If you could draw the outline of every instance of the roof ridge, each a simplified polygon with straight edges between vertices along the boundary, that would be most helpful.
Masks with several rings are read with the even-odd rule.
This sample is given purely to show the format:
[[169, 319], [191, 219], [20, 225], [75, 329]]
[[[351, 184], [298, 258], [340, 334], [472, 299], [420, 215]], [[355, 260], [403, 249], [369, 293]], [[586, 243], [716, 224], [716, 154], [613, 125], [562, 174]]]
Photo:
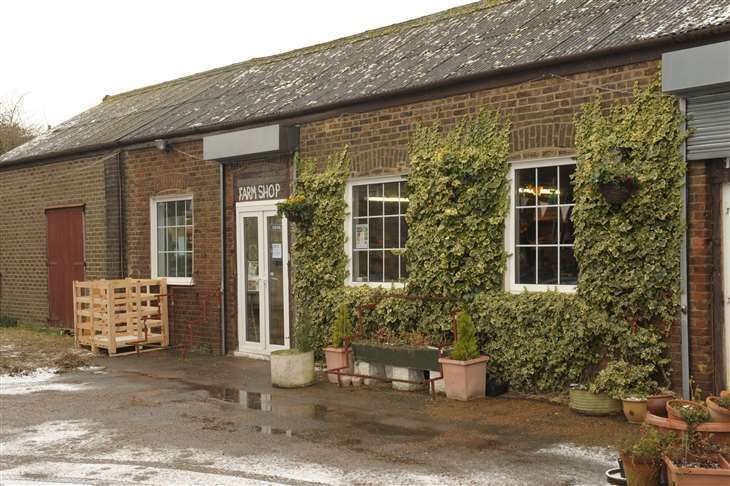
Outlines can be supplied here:
[[322, 51], [345, 44], [350, 44], [364, 40], [382, 36], [392, 33], [417, 27], [481, 10], [487, 10], [502, 4], [516, 1], [518, 0], [481, 0], [390, 25], [369, 30], [313, 45], [267, 56], [254, 58], [165, 81], [103, 97], [102, 103], [156, 89], [166, 85], [171, 85], [227, 72], [246, 65], [263, 65], [284, 60], [303, 55]]

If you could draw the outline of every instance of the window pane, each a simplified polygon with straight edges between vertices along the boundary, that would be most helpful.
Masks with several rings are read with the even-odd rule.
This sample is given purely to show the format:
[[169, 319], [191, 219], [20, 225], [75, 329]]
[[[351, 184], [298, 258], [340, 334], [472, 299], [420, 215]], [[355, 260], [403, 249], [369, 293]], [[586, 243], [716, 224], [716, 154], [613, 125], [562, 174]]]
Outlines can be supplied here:
[[383, 282], [383, 251], [369, 251], [369, 282]]
[[177, 277], [187, 277], [186, 262], [186, 253], [177, 253], [176, 255]]
[[525, 208], [516, 210], [517, 219], [516, 224], [517, 240], [518, 244], [535, 244], [536, 236], [535, 214], [536, 210], [535, 208]]
[[166, 207], [165, 203], [158, 203], [156, 204], [157, 208], [157, 219], [156, 223], [158, 228], [164, 227], [165, 223], [165, 207]]
[[399, 277], [399, 265], [398, 256], [391, 252], [385, 251], [384, 268], [384, 281], [389, 282], [393, 282], [398, 281]]
[[190, 250], [187, 245], [188, 241], [187, 236], [187, 229], [183, 227], [184, 228], [178, 228], [177, 231], [178, 247], [178, 251], [186, 252]]
[[190, 278], [192, 277], [193, 273], [193, 252], [189, 252], [185, 254], [186, 256], [186, 272], [184, 276]]
[[185, 203], [185, 224], [188, 225], [192, 225], [193, 223], [192, 202], [191, 200], [186, 200]]
[[521, 247], [517, 249], [516, 256], [516, 269], [517, 283], [522, 284], [536, 284], [536, 271], [535, 267], [536, 263], [536, 249], [531, 247]]
[[167, 248], [166, 243], [166, 230], [163, 228], [158, 228], [157, 231], [157, 249], [158, 253], [166, 251]]
[[558, 203], [558, 183], [557, 166], [550, 167], [544, 167], [538, 168], [538, 181], [537, 183], [539, 190], [538, 204], [543, 205], [553, 205]]
[[372, 216], [383, 215], [383, 184], [372, 184], [368, 185], [369, 197], [369, 215]]
[[538, 215], [538, 244], [557, 244], [558, 240], [558, 232], [557, 207], [540, 207], [537, 209]]
[[408, 202], [409, 194], [408, 188], [406, 182], [400, 182], [400, 214], [406, 214], [408, 208], [409, 200]]
[[385, 199], [384, 204], [384, 214], [389, 215], [394, 215], [398, 214], [399, 208], [398, 200], [399, 198], [399, 184], [400, 183], [396, 182], [384, 184], [384, 195]]
[[383, 248], [383, 218], [369, 218], [369, 246], [372, 250], [372, 248]]
[[186, 245], [187, 251], [193, 251], [193, 229], [192, 227], [188, 227], [187, 229], [186, 227]]
[[387, 217], [383, 219], [385, 220], [384, 229], [384, 248], [399, 248], [399, 217]]
[[175, 226], [170, 228], [166, 228], [166, 234], [167, 236], [166, 241], [167, 239], [166, 247], [167, 251], [176, 251], [176, 242], [177, 244], [176, 235], [176, 230]]
[[406, 263], [406, 259], [405, 257], [401, 255], [400, 258], [400, 278], [401, 280], [405, 280], [408, 276], [407, 266]]
[[354, 249], [369, 249], [369, 227], [367, 218], [359, 218], [353, 220], [353, 228], [352, 243]]
[[407, 239], [408, 239], [408, 226], [405, 217], [400, 217], [400, 248], [405, 248]]
[[353, 202], [352, 213], [353, 217], [363, 217], [367, 216], [367, 195], [368, 189], [367, 185], [360, 185], [356, 186], [353, 186]]
[[516, 171], [516, 192], [515, 199], [518, 206], [533, 206], [536, 204], [535, 193], [535, 169], [520, 169]]
[[170, 201], [172, 202], [167, 202], [163, 203], [166, 208], [166, 215], [165, 226], [174, 226], [176, 223], [176, 205], [175, 201]]
[[168, 276], [167, 273], [167, 265], [166, 254], [158, 252], [157, 259], [157, 277], [164, 277]]
[[540, 247], [538, 250], [538, 284], [555, 285], [558, 283], [557, 277], [558, 269], [558, 247]]
[[572, 244], [574, 240], [574, 231], [572, 219], [573, 210], [573, 206], [562, 206], [558, 209], [560, 209], [560, 234], [561, 232], [560, 241], [561, 244]]
[[560, 285], [577, 285], [578, 268], [572, 247], [560, 247]]
[[185, 202], [186, 201], [182, 200], [176, 202], [176, 208], [177, 213], [176, 220], [176, 224], [181, 226], [184, 225], [185, 221]]
[[574, 204], [574, 195], [572, 183], [570, 177], [575, 171], [576, 165], [564, 165], [559, 167], [560, 183], [560, 204]]
[[366, 282], [368, 279], [368, 251], [356, 251], [353, 255], [353, 281], [358, 282]]
[[176, 263], [175, 253], [168, 253], [166, 254], [167, 260], [168, 271], [167, 276], [170, 277], [177, 277], [177, 267]]

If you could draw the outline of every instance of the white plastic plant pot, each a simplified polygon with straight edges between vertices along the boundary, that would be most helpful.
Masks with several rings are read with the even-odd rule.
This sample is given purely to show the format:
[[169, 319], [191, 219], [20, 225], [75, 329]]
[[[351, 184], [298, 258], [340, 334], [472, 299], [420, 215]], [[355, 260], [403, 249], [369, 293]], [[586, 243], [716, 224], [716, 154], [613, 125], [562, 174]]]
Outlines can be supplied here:
[[271, 375], [272, 385], [281, 388], [292, 388], [311, 386], [315, 382], [314, 359], [314, 351], [302, 352], [295, 350], [283, 350], [273, 352], [270, 357]]

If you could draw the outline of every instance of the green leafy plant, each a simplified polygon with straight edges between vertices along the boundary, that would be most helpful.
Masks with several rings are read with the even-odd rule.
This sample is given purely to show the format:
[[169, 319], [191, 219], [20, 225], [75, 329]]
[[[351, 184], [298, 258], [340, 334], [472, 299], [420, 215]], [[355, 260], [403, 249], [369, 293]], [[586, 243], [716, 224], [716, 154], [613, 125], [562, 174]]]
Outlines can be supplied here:
[[300, 316], [296, 323], [295, 330], [295, 345], [297, 350], [302, 353], [312, 351], [316, 345], [312, 333], [312, 322], [308, 312], [303, 312]]
[[416, 294], [462, 297], [502, 287], [506, 256], [504, 246], [504, 222], [508, 209], [508, 164], [510, 123], [497, 114], [483, 112], [474, 117], [464, 119], [446, 134], [442, 133], [438, 125], [427, 127], [419, 126], [410, 145], [409, 205], [406, 217], [409, 235], [405, 251], [409, 272], [407, 283], [409, 291]]
[[343, 347], [345, 338], [351, 336], [352, 332], [352, 321], [349, 308], [347, 304], [343, 303], [338, 307], [332, 328], [332, 346], [339, 348]]
[[710, 415], [708, 410], [701, 406], [690, 406], [686, 404], [677, 406], [675, 409], [682, 418], [687, 424], [689, 426], [694, 426], [710, 421]]
[[283, 202], [277, 204], [277, 211], [279, 215], [285, 217], [290, 221], [302, 226], [304, 229], [308, 228], [312, 220], [314, 213], [314, 206], [301, 194], [294, 194], [289, 197]]
[[8, 316], [3, 315], [5, 316], [0, 316], [0, 327], [16, 327], [18, 324], [18, 320], [12, 317]]
[[663, 433], [653, 427], [642, 426], [638, 434], [625, 438], [621, 443], [619, 449], [621, 453], [632, 458], [638, 462], [659, 464], [666, 449], [676, 440], [676, 436], [672, 433]]
[[655, 366], [651, 364], [641, 365], [634, 365], [622, 360], [608, 362], [606, 367], [599, 372], [594, 380], [589, 386], [589, 390], [594, 393], [607, 393], [611, 398], [620, 399], [632, 397], [637, 398], [644, 398], [658, 389], [658, 383], [651, 378], [656, 370]]
[[458, 314], [456, 319], [457, 325], [457, 338], [450, 356], [453, 360], [466, 361], [476, 358], [480, 355], [476, 335], [476, 330], [471, 316], [467, 313], [463, 311]]
[[730, 397], [723, 397], [715, 399], [715, 403], [719, 406], [726, 409], [730, 409]]

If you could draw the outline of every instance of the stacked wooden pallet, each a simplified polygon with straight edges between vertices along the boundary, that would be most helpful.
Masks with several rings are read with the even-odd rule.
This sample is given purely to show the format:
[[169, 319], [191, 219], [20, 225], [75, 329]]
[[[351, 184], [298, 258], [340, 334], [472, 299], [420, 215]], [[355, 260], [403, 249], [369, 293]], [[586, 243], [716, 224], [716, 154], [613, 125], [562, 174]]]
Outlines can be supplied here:
[[75, 342], [77, 347], [86, 346], [96, 353], [105, 348], [110, 356], [143, 352], [166, 348], [169, 343], [167, 284], [165, 279], [127, 279], [121, 280], [73, 281]]

